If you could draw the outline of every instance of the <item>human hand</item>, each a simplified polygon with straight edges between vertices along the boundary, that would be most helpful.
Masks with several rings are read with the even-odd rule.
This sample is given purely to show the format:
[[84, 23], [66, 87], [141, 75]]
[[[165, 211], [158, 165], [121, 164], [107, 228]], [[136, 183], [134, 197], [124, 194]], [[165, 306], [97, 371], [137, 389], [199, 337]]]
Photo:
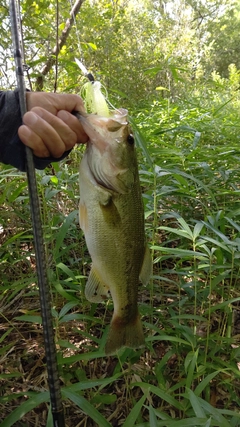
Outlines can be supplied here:
[[78, 95], [68, 94], [62, 94], [39, 92], [27, 92], [26, 96], [28, 111], [23, 117], [23, 125], [19, 127], [18, 132], [19, 137], [24, 144], [32, 149], [34, 154], [38, 157], [49, 157], [60, 158], [66, 151], [71, 149], [77, 143], [84, 143], [88, 141], [88, 137], [84, 131], [79, 121], [75, 116], [70, 113], [73, 111], [84, 111], [83, 101]]

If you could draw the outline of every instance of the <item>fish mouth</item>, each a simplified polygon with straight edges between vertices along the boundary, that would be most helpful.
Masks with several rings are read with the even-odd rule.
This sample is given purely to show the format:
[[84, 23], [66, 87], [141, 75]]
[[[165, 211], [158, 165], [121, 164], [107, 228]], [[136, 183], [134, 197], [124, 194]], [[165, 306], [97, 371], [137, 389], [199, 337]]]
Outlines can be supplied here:
[[124, 179], [124, 174], [129, 174], [130, 173], [126, 167], [121, 167], [121, 156], [118, 157], [116, 149], [125, 137], [125, 130], [128, 125], [127, 116], [129, 112], [125, 109], [120, 109], [118, 110], [112, 111], [109, 117], [105, 117], [94, 114], [81, 113], [79, 119], [85, 131], [89, 137], [86, 152], [88, 165], [95, 183], [101, 186], [108, 191], [113, 191], [117, 193], [125, 193], [130, 190]]
[[94, 114], [89, 114], [82, 112], [78, 112], [77, 116], [83, 127], [85, 132], [89, 136], [89, 140], [86, 144], [94, 144], [102, 154], [106, 150], [110, 143], [109, 141], [114, 138], [116, 140], [121, 139], [122, 129], [129, 124], [127, 119], [128, 113], [126, 109], [121, 108], [117, 110], [111, 111], [109, 117], [105, 117]]

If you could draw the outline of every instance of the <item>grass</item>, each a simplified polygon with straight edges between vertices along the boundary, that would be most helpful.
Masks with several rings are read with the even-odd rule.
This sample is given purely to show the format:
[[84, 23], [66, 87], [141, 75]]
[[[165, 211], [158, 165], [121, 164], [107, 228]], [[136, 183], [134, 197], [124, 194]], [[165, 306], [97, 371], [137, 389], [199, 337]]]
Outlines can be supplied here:
[[[52, 310], [67, 426], [180, 427], [216, 426], [227, 427], [240, 426], [239, 315], [239, 277], [240, 271], [239, 244], [239, 126], [237, 94], [231, 102], [227, 102], [230, 88], [222, 89], [221, 96], [210, 85], [201, 99], [196, 91], [188, 99], [171, 105], [163, 100], [148, 106], [148, 114], [139, 110], [133, 116], [138, 124], [139, 162], [141, 180], [144, 192], [147, 237], [152, 251], [154, 267], [151, 283], [146, 287], [140, 287], [139, 304], [146, 335], [146, 348], [139, 350], [122, 349], [116, 357], [105, 357], [103, 351], [113, 306], [111, 301], [101, 305], [88, 304], [84, 296], [84, 287], [91, 263], [77, 217], [79, 193], [78, 186], [78, 167], [81, 155], [79, 149], [73, 151], [66, 161], [37, 174], [42, 211], [52, 297]], [[25, 175], [1, 165], [0, 178], [1, 217], [0, 222], [0, 326], [1, 330], [0, 367], [0, 427], [51, 426], [51, 420], [42, 335], [28, 199]]]

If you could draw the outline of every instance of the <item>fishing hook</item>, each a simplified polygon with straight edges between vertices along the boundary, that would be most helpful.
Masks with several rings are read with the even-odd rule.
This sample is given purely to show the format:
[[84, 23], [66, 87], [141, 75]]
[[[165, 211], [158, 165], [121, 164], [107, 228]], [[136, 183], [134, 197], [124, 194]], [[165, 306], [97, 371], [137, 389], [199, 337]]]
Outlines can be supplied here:
[[[50, 396], [51, 408], [54, 427], [65, 427], [64, 412], [62, 403], [60, 383], [57, 366], [57, 358], [52, 318], [51, 313], [51, 306], [50, 289], [47, 274], [47, 268], [42, 226], [39, 200], [38, 197], [36, 177], [33, 159], [32, 149], [26, 146], [26, 167], [31, 211], [33, 230], [34, 242], [36, 258], [36, 264], [42, 320], [43, 334]], [[21, 114], [22, 118], [27, 110], [26, 96], [20, 39], [21, 35], [22, 47], [23, 51], [23, 40], [21, 32], [20, 19], [20, 9], [18, 0], [10, 0], [10, 13], [12, 36], [14, 55], [16, 68], [17, 84], [19, 95], [19, 99]]]

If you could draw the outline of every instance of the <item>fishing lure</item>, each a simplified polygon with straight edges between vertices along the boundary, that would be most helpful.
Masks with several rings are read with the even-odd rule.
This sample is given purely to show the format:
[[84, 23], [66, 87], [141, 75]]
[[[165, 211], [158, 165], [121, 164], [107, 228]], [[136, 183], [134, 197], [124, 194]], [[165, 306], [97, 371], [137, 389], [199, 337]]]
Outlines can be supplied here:
[[93, 114], [97, 114], [105, 117], [109, 117], [110, 112], [106, 98], [102, 92], [103, 85], [99, 81], [95, 81], [91, 73], [89, 73], [83, 64], [75, 57], [75, 61], [83, 73], [83, 74], [90, 80], [84, 84], [81, 91], [81, 94], [85, 102], [85, 107], [88, 112]]

